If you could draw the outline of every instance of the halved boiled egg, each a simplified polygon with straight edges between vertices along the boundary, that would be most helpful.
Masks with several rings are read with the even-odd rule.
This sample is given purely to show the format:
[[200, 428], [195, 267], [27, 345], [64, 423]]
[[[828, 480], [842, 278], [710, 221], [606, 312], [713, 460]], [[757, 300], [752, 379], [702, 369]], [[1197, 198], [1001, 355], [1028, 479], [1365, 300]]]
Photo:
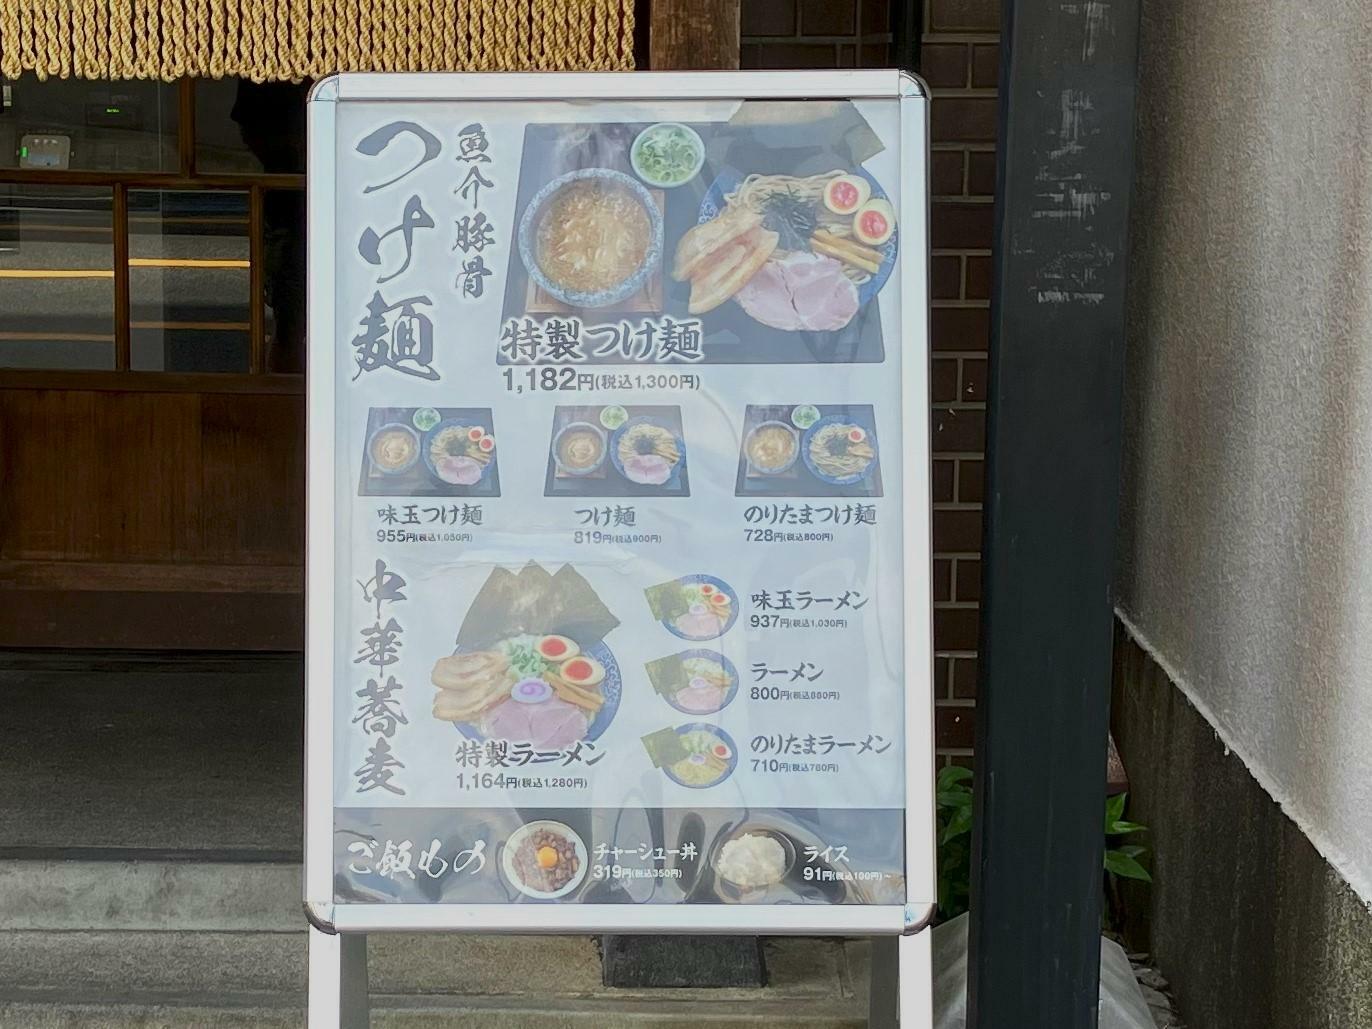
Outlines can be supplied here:
[[545, 635], [537, 641], [536, 648], [538, 654], [546, 660], [560, 662], [564, 661], [578, 654], [580, 649], [576, 642], [566, 636], [558, 635]]
[[844, 174], [834, 178], [826, 185], [823, 196], [824, 204], [831, 212], [841, 215], [850, 214], [860, 209], [867, 201], [871, 194], [871, 185], [865, 178], [856, 175]]
[[571, 658], [560, 666], [560, 674], [565, 681], [575, 686], [588, 687], [596, 686], [604, 680], [606, 673], [605, 669], [601, 663], [585, 654]]
[[854, 214], [853, 227], [854, 234], [862, 243], [872, 246], [880, 246], [889, 240], [894, 233], [896, 221], [893, 209], [887, 200], [876, 198], [868, 201]]

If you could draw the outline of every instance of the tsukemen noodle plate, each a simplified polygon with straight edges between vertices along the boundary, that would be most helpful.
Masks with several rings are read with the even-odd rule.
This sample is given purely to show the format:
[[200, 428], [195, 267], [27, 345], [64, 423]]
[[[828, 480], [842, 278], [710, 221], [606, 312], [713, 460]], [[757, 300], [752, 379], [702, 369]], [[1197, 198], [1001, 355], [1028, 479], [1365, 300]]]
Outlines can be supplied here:
[[[702, 199], [699, 212], [698, 221], [703, 223], [717, 217], [725, 207], [725, 197], [736, 190], [747, 176], [733, 168], [723, 168], [716, 177]], [[898, 226], [893, 232], [890, 239], [876, 248], [883, 256], [875, 274], [865, 282], [858, 286], [858, 301], [860, 307], [864, 306], [878, 294], [889, 278], [894, 267], [898, 251], [899, 231]], [[879, 182], [865, 169], [859, 166], [850, 172], [867, 180], [871, 187], [871, 199], [889, 200], [888, 195]]]
[[[801, 439], [801, 456], [806, 467], [816, 479], [834, 486], [844, 486], [856, 484], [868, 478], [877, 466], [880, 456], [874, 427], [869, 420], [849, 414], [825, 416], [805, 430]], [[866, 435], [866, 439], [874, 454], [862, 469], [853, 473], [840, 475], [826, 473], [819, 468], [811, 452], [811, 445], [817, 435], [827, 427], [834, 425], [846, 425], [861, 429]]]

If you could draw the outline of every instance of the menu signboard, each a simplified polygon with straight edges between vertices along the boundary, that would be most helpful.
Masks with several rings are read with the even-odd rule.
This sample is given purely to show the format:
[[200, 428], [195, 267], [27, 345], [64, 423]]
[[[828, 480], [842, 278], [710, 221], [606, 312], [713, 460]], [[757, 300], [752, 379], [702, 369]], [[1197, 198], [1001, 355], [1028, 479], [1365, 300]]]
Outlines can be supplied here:
[[926, 304], [926, 99], [910, 77], [883, 73], [746, 74], [339, 76], [315, 89], [310, 117], [309, 552], [307, 899], [314, 919], [337, 928], [665, 929], [901, 933], [922, 920], [933, 897]]

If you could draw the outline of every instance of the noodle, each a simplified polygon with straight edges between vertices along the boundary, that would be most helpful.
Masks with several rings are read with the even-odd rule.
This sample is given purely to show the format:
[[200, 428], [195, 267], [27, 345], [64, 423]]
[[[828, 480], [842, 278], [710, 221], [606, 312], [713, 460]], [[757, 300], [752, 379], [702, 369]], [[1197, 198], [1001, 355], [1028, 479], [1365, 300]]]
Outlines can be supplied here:
[[714, 785], [726, 777], [732, 769], [727, 758], [728, 749], [721, 739], [709, 732], [694, 730], [681, 735], [680, 740], [690, 756], [676, 762], [670, 766], [673, 773], [686, 785], [696, 787], [706, 787]]
[[683, 660], [682, 667], [689, 677], [699, 677], [704, 679], [712, 686], [723, 688], [732, 684], [732, 679], [720, 663], [711, 659], [702, 657], [691, 657]]
[[865, 438], [859, 441], [850, 440], [849, 434], [856, 426], [838, 423], [831, 423], [820, 428], [812, 437], [809, 448], [810, 456], [816, 468], [825, 475], [837, 478], [843, 478], [864, 474], [875, 459], [875, 451]]
[[[828, 172], [804, 177], [775, 174], [752, 174], [743, 179], [733, 192], [724, 196], [726, 205], [737, 204], [760, 215], [765, 213], [764, 203], [770, 194], [788, 192], [799, 200], [813, 201], [815, 207], [818, 226], [835, 236], [846, 239], [854, 237], [852, 215], [841, 215], [831, 212], [823, 201], [824, 192], [830, 182], [846, 173], [839, 168]], [[843, 274], [858, 286], [872, 279], [871, 274], [842, 262]], [[776, 256], [784, 256], [788, 251], [777, 249]]]
[[681, 458], [673, 436], [667, 429], [648, 423], [640, 423], [632, 426], [623, 433], [618, 445], [618, 454], [621, 462], [626, 462], [636, 455], [657, 455], [674, 464]]

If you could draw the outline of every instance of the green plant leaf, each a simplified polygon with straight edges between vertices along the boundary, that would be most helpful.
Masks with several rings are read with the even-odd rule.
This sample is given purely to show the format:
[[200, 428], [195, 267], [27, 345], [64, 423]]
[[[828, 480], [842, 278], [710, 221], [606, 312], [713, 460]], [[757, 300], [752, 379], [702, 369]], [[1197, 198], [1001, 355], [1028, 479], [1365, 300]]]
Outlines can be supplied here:
[[936, 796], [937, 803], [941, 806], [964, 808], [970, 808], [973, 803], [973, 797], [970, 791], [955, 790], [940, 791]]
[[1145, 825], [1128, 821], [1120, 820], [1113, 823], [1107, 827], [1107, 835], [1125, 835], [1140, 832], [1147, 832], [1149, 828]]
[[1151, 876], [1143, 866], [1133, 857], [1120, 850], [1106, 850], [1104, 857], [1104, 868], [1112, 874], [1123, 878], [1151, 882]]
[[1135, 858], [1140, 857], [1148, 852], [1146, 847], [1135, 845], [1128, 845], [1117, 848], [1119, 852]]
[[1122, 818], [1127, 801], [1127, 793], [1122, 793], [1106, 799], [1105, 818], [1106, 833], [1110, 833], [1110, 826]]
[[972, 779], [973, 773], [971, 769], [962, 766], [952, 765], [940, 769], [937, 776], [937, 791], [943, 791], [955, 785]]
[[972, 826], [972, 813], [970, 807], [959, 810], [947, 823], [940, 834], [940, 843], [945, 844], [959, 837], [970, 833]]
[[946, 828], [940, 833], [939, 840], [939, 845], [946, 846], [970, 834], [970, 827], [965, 827], [951, 826]]

